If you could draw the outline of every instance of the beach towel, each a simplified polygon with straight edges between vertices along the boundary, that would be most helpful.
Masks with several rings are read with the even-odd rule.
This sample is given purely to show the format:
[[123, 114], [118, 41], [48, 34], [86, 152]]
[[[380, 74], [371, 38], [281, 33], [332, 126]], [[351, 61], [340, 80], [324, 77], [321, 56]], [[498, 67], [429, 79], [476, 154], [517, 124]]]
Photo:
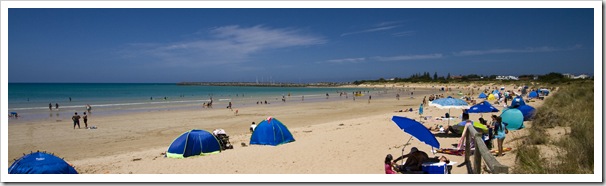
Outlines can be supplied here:
[[444, 148], [442, 148], [435, 151], [438, 153], [449, 154], [451, 155], [462, 156], [465, 154], [465, 150], [463, 149]]
[[[512, 150], [512, 148], [510, 147], [506, 147], [508, 148], [504, 148], [503, 151], [503, 152], [507, 152]], [[489, 152], [493, 153], [497, 153], [499, 151], [496, 149], [494, 149]]]

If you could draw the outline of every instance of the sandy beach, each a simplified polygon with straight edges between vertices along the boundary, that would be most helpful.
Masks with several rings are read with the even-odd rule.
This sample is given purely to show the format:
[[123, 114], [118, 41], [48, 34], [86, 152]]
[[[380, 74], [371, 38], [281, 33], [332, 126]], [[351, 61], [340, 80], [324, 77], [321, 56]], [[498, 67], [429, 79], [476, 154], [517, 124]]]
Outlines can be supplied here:
[[[358, 97], [354, 101], [351, 96], [347, 99], [343, 96], [340, 100], [324, 102], [305, 102], [298, 98], [288, 98], [286, 103], [276, 102], [269, 105], [255, 105], [239, 108], [239, 115], [219, 104], [212, 109], [174, 110], [123, 114], [104, 116], [89, 115], [89, 126], [97, 126], [97, 129], [72, 129], [72, 120], [52, 118], [43, 120], [23, 121], [11, 120], [8, 127], [9, 165], [24, 153], [37, 150], [52, 152], [70, 162], [79, 173], [90, 174], [176, 174], [356, 174], [384, 174], [383, 162], [386, 155], [391, 154], [396, 157], [402, 154], [402, 146], [411, 137], [399, 129], [391, 120], [392, 116], [403, 116], [415, 119], [420, 119], [418, 112], [419, 105], [426, 94], [415, 94], [411, 99], [409, 91], [397, 92], [401, 89], [426, 89], [430, 92], [461, 97], [455, 94], [460, 90], [464, 93], [470, 92], [465, 85], [449, 85], [453, 90], [449, 92], [438, 92], [428, 84], [413, 84], [404, 86], [395, 85], [378, 85], [379, 88], [392, 88], [386, 93], [372, 92], [372, 100], [368, 103], [368, 96]], [[166, 158], [162, 155], [174, 139], [184, 132], [193, 129], [201, 129], [211, 131], [217, 128], [225, 129], [234, 148], [214, 155], [176, 159]], [[249, 127], [252, 121], [258, 123], [270, 116], [280, 119], [290, 130], [297, 141], [277, 146], [248, 145], [250, 136]], [[416, 147], [432, 156], [446, 156], [452, 161], [462, 163], [464, 157], [437, 153], [431, 154], [431, 147], [413, 139], [406, 149], [406, 154], [412, 147]], [[423, 116], [439, 117], [448, 111], [426, 105]], [[496, 158], [502, 163], [514, 167], [515, 153], [509, 152], [505, 156]], [[438, 137], [442, 148], [449, 148], [460, 138]], [[524, 130], [511, 132], [505, 142], [505, 147], [513, 147], [515, 136], [519, 136]], [[446, 121], [430, 119], [423, 121], [426, 126], [445, 125]], [[466, 168], [453, 166], [452, 174], [466, 174]], [[458, 117], [463, 111], [452, 108], [451, 115]], [[541, 105], [541, 100], [527, 103], [535, 108]], [[470, 119], [477, 121], [481, 114], [470, 114]], [[393, 112], [413, 107], [414, 112]], [[514, 90], [513, 85], [507, 85], [505, 90]], [[400, 100], [396, 100], [395, 93], [400, 93]], [[491, 114], [483, 114], [484, 118], [489, 118]], [[198, 167], [214, 167], [211, 169], [202, 169]], [[452, 125], [461, 119], [451, 121]], [[476, 88], [474, 98], [479, 93]]]

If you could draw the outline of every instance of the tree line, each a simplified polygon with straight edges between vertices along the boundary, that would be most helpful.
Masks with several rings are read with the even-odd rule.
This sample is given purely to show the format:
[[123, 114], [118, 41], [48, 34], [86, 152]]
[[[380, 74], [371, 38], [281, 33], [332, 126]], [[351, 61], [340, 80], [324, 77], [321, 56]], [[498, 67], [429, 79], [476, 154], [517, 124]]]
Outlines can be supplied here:
[[[453, 77], [449, 72], [446, 77], [442, 76], [438, 76], [437, 72], [434, 72], [433, 76], [428, 72], [423, 72], [422, 74], [420, 73], [413, 74], [406, 78], [397, 77], [392, 80], [388, 80], [383, 78], [380, 78], [376, 80], [357, 80], [352, 83], [356, 85], [367, 83], [374, 83], [397, 82], [417, 83], [432, 82], [443, 83], [458, 82], [481, 81], [497, 81], [496, 79], [497, 75], [491, 75], [487, 76], [475, 74], [463, 75]], [[526, 74], [518, 76], [519, 80], [534, 80], [535, 75], [539, 77], [536, 81], [555, 84], [556, 83], [564, 83], [572, 81], [579, 81], [576, 79], [570, 79], [566, 78], [563, 74], [555, 72], [551, 72], [543, 75]], [[512, 80], [500, 80], [503, 81], [514, 81]]]

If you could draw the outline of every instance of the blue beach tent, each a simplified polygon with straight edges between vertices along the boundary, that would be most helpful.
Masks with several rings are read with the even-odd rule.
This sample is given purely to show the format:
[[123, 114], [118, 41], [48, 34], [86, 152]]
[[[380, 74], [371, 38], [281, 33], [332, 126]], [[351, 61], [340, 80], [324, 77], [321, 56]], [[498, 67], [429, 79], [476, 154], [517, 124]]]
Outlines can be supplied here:
[[258, 124], [253, 133], [250, 139], [250, 144], [263, 145], [270, 145], [274, 146], [291, 142], [295, 141], [295, 140], [288, 128], [278, 120], [274, 118], [270, 117], [266, 120], [264, 120]]
[[48, 153], [44, 152], [33, 152], [35, 153], [28, 154], [18, 159], [9, 167], [8, 172], [10, 174], [79, 174], [72, 166], [62, 159], [58, 157]]
[[515, 108], [521, 106], [526, 105], [522, 97], [518, 96], [517, 96], [512, 100], [510, 108]]
[[191, 156], [201, 155], [205, 155], [219, 153], [221, 150], [221, 146], [217, 138], [211, 133], [207, 131], [203, 130], [194, 129], [186, 132], [181, 135], [174, 140], [169, 147], [167, 153], [167, 157], [172, 158], [183, 158]]
[[538, 93], [535, 91], [533, 91], [529, 93], [528, 98], [534, 98], [538, 97]]
[[486, 99], [487, 97], [488, 96], [484, 93], [482, 93], [477, 97], [479, 98]]
[[535, 108], [532, 107], [528, 105], [523, 105], [516, 108], [522, 112], [524, 120], [524, 121], [528, 121], [532, 119], [534, 116], [535, 112]]

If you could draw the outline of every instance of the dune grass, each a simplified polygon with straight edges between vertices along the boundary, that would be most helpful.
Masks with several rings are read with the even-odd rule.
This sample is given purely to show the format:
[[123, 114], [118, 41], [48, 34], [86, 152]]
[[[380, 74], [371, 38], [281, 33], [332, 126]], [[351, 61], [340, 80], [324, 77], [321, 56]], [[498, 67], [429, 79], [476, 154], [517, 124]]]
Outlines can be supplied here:
[[[537, 109], [535, 117], [532, 123], [532, 127], [528, 129], [529, 133], [524, 142], [519, 145], [517, 155], [516, 166], [511, 173], [526, 174], [592, 174], [594, 170], [594, 89], [593, 82], [585, 82], [559, 86], [559, 91], [548, 97], [542, 107]], [[547, 137], [546, 129], [554, 127], [570, 127], [570, 131], [558, 140], [552, 140]], [[541, 145], [558, 148], [556, 159], [548, 159], [542, 156], [542, 151], [537, 147]]]

